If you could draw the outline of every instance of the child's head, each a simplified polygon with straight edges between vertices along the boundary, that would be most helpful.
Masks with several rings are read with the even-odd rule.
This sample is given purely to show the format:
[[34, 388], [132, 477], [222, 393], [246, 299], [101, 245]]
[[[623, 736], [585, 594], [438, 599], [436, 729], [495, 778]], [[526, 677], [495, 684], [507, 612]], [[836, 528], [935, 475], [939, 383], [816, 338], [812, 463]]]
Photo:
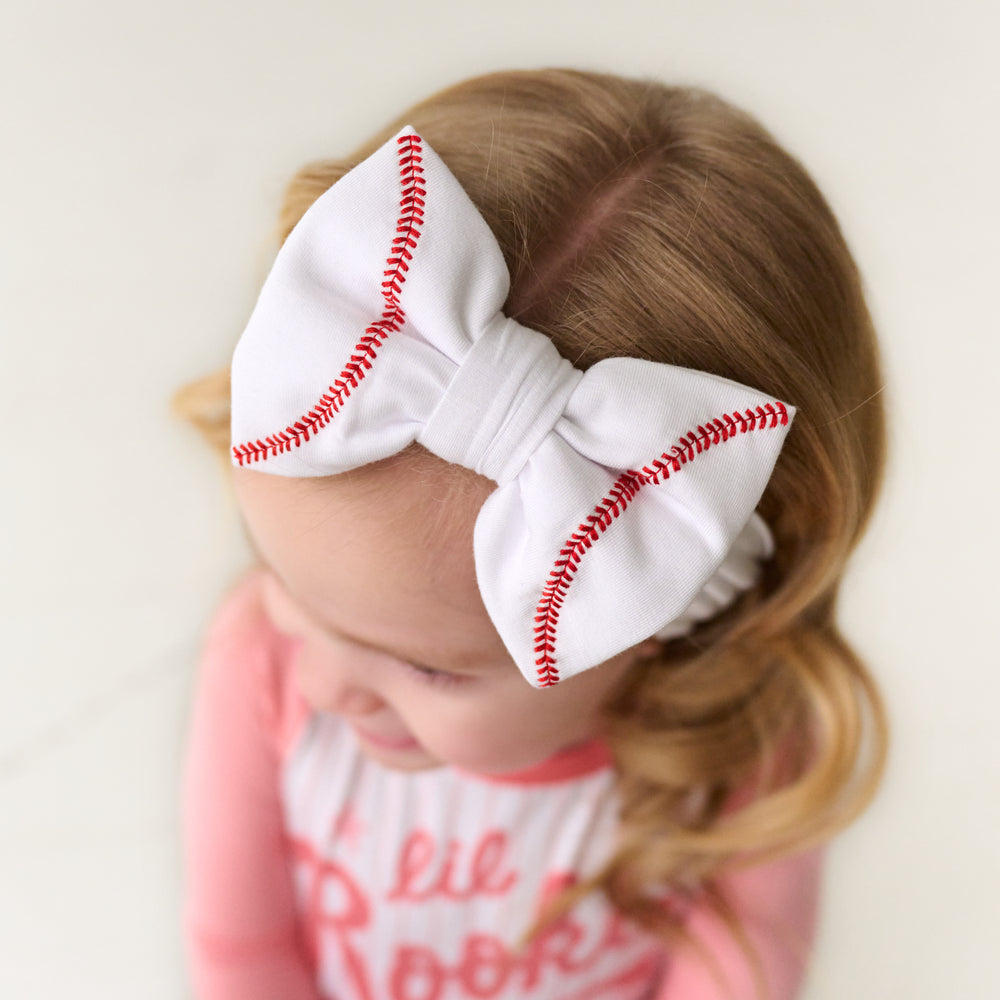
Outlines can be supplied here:
[[[346, 161], [320, 161], [301, 170], [288, 188], [280, 224], [283, 238], [320, 194], [406, 124], [411, 124], [451, 169], [496, 236], [512, 280], [503, 312], [551, 338], [561, 355], [583, 370], [606, 357], [632, 356], [717, 374], [795, 404], [798, 414], [758, 509], [774, 535], [775, 551], [756, 587], [683, 640], [638, 644], [616, 661], [540, 692], [528, 686], [505, 656], [476, 590], [470, 541], [476, 511], [496, 484], [413, 446], [384, 462], [327, 479], [293, 480], [236, 469], [237, 492], [261, 555], [284, 571], [296, 602], [273, 586], [272, 611], [289, 629], [317, 637], [318, 622], [440, 668], [486, 670], [493, 658], [505, 708], [474, 702], [478, 681], [450, 683], [395, 670], [387, 657], [324, 635], [304, 664], [303, 686], [315, 703], [370, 722], [376, 736], [418, 735], [428, 751], [382, 751], [394, 766], [427, 766], [440, 759], [488, 771], [527, 765], [587, 732], [583, 720], [599, 713], [619, 767], [624, 849], [597, 879], [620, 907], [644, 919], [641, 882], [709, 873], [734, 853], [761, 854], [820, 839], [858, 813], [874, 790], [885, 748], [878, 692], [834, 624], [835, 597], [846, 559], [866, 524], [879, 486], [885, 445], [878, 350], [856, 269], [829, 208], [803, 169], [753, 119], [706, 92], [591, 74], [547, 71], [493, 74], [457, 85], [410, 109]], [[752, 779], [754, 806], [734, 814], [728, 807]], [[323, 668], [340, 649], [351, 652], [335, 676]], [[559, 721], [558, 740], [544, 732], [549, 706]], [[859, 763], [865, 728], [870, 727], [872, 758]]]
[[604, 357], [633, 356], [715, 373], [796, 404], [800, 415], [758, 509], [776, 536], [777, 551], [769, 581], [768, 615], [785, 625], [804, 612], [825, 617], [846, 556], [866, 525], [880, 483], [884, 452], [884, 416], [878, 395], [882, 387], [877, 345], [857, 270], [827, 204], [805, 171], [748, 115], [706, 92], [602, 75], [562, 71], [496, 73], [461, 83], [406, 111], [346, 160], [316, 162], [302, 169], [289, 186], [279, 222], [283, 239], [316, 197], [408, 122], [412, 124], [455, 174], [498, 240], [512, 279], [504, 313], [551, 337], [561, 354], [582, 370]]

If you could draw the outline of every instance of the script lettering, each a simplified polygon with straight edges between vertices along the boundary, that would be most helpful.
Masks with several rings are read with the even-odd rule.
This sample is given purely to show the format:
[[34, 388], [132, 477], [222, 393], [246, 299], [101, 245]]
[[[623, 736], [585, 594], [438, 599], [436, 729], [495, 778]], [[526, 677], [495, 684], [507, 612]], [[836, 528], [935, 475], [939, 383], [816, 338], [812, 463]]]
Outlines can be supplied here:
[[386, 898], [390, 901], [423, 902], [438, 895], [457, 901], [470, 899], [479, 895], [504, 895], [517, 881], [517, 873], [511, 869], [502, 872], [507, 844], [506, 834], [499, 830], [485, 832], [473, 851], [471, 859], [466, 865], [461, 862], [466, 852], [460, 840], [450, 838], [445, 848], [443, 861], [435, 864], [438, 853], [433, 835], [424, 830], [415, 830], [406, 838], [398, 857], [395, 881]]

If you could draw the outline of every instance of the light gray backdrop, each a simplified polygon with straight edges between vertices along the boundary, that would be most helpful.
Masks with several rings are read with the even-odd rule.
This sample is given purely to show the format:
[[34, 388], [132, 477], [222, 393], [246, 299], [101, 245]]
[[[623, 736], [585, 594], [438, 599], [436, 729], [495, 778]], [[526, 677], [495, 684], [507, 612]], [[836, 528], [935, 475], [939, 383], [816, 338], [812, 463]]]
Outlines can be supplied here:
[[248, 560], [215, 460], [166, 410], [173, 387], [226, 362], [271, 259], [269, 236], [283, 182], [305, 160], [344, 153], [411, 101], [460, 78], [495, 68], [573, 65], [706, 85], [754, 111], [811, 170], [839, 215], [864, 274], [884, 343], [893, 421], [893, 453], [885, 502], [849, 577], [842, 618], [884, 685], [896, 729], [891, 768], [875, 807], [832, 847], [819, 943], [806, 1000], [979, 998], [996, 994], [1000, 927], [997, 595], [997, 345], [998, 5], [970, 0], [805, 0], [583, 3], [512, 0], [493, 6], [435, 0], [406, 4], [181, 0], [155, 5], [122, 0], [7, 0], [0, 15], [2, 326], [2, 545], [3, 686], [0, 704], [0, 997], [175, 1000], [188, 996], [179, 935], [178, 775], [191, 676], [201, 632], [216, 598]]

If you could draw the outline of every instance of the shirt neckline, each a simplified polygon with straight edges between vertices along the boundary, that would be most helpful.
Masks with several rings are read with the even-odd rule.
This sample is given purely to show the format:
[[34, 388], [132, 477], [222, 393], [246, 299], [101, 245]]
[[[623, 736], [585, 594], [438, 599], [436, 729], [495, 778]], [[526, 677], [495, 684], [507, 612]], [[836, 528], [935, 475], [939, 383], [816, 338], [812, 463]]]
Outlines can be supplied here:
[[510, 784], [540, 784], [565, 781], [600, 771], [613, 764], [613, 756], [606, 742], [598, 736], [563, 749], [540, 763], [518, 770], [500, 773], [484, 773], [467, 771], [461, 768], [452, 767], [457, 773], [488, 782]]

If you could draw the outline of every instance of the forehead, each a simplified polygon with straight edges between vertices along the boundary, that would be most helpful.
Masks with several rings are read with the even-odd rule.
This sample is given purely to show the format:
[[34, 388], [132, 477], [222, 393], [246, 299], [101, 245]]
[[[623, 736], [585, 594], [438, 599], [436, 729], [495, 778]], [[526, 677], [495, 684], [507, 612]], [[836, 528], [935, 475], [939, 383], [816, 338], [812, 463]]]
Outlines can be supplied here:
[[297, 479], [236, 468], [233, 473], [236, 495], [255, 548], [300, 605], [321, 624], [375, 646], [408, 653], [407, 658], [445, 669], [467, 662], [508, 657], [486, 611], [477, 586], [473, 550], [473, 530], [478, 510], [497, 484], [471, 473], [463, 481], [426, 467], [415, 470], [392, 459], [333, 477]]

